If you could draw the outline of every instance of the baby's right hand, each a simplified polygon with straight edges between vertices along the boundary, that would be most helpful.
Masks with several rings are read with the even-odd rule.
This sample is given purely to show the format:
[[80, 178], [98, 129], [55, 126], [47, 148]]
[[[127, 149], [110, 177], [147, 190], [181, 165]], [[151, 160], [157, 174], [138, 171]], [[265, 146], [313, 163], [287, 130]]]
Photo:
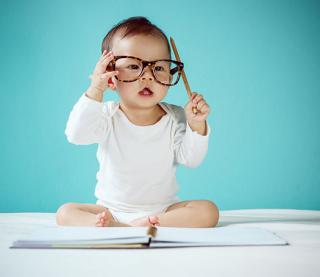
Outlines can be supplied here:
[[115, 88], [114, 84], [109, 82], [109, 79], [118, 74], [118, 71], [107, 71], [107, 67], [109, 63], [113, 60], [114, 57], [111, 50], [107, 55], [106, 50], [105, 49], [98, 61], [93, 72], [89, 77], [91, 80], [91, 87], [96, 89], [100, 91], [102, 94], [108, 87], [113, 89]]

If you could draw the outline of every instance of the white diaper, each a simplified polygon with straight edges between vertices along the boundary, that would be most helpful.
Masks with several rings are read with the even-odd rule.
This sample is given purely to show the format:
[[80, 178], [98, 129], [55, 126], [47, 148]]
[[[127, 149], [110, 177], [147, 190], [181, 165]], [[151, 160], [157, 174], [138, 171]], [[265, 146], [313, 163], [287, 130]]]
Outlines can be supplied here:
[[106, 206], [104, 202], [100, 200], [99, 200], [95, 203], [98, 205], [100, 205], [106, 207], [111, 213], [115, 220], [116, 221], [121, 223], [128, 224], [132, 221], [136, 219], [153, 215], [156, 215], [165, 212], [170, 205], [172, 205], [173, 204], [162, 206], [162, 207], [157, 209], [157, 210], [146, 211], [136, 212], [127, 212], [115, 210], [107, 206]]

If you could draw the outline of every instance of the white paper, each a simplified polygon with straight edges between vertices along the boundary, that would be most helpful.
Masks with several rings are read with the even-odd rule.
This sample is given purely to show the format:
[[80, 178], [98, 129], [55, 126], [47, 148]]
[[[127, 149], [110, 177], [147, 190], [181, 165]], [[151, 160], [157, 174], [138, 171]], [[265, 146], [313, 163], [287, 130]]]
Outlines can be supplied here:
[[63, 227], [59, 226], [59, 227], [42, 228], [31, 234], [27, 236], [20, 238], [19, 241], [46, 242], [66, 241], [70, 242], [77, 241], [86, 241], [111, 240], [116, 239], [118, 240], [130, 238], [134, 238], [147, 237], [147, 233], [148, 227], [111, 227], [107, 228], [89, 227]]
[[194, 246], [198, 245], [216, 246], [239, 245], [284, 245], [288, 244], [287, 242], [275, 234], [267, 230], [261, 228], [247, 227], [230, 227], [203, 228], [183, 228], [183, 232], [181, 232], [181, 228], [159, 227], [157, 231], [157, 236], [152, 240], [151, 247], [185, 246]]

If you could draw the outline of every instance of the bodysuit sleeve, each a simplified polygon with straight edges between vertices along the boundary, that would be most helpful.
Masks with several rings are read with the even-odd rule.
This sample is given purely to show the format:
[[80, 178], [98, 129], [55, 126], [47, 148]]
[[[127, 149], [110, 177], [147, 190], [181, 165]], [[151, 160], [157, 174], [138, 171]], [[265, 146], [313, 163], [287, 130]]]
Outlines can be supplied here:
[[199, 134], [191, 129], [187, 122], [184, 110], [182, 107], [177, 106], [173, 106], [172, 109], [175, 115], [175, 119], [176, 123], [174, 134], [174, 147], [175, 162], [189, 167], [196, 167], [201, 164], [206, 155], [208, 149], [209, 137], [211, 130], [206, 120], [206, 128], [207, 132], [205, 136]]
[[111, 107], [112, 102], [102, 103], [88, 98], [84, 93], [78, 101], [74, 106], [69, 116], [66, 127], [65, 133], [69, 142], [75, 144], [80, 145], [84, 145], [102, 142], [106, 137], [110, 129], [112, 111]]

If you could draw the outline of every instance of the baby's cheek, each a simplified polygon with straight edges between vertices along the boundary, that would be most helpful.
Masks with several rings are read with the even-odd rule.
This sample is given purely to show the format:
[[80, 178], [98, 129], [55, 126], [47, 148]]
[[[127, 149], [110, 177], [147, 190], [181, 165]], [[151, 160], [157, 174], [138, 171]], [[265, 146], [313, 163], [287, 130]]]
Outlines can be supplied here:
[[165, 86], [161, 85], [158, 85], [158, 83], [156, 89], [159, 93], [160, 92], [161, 95], [166, 96], [168, 92], [168, 90], [169, 88]]

